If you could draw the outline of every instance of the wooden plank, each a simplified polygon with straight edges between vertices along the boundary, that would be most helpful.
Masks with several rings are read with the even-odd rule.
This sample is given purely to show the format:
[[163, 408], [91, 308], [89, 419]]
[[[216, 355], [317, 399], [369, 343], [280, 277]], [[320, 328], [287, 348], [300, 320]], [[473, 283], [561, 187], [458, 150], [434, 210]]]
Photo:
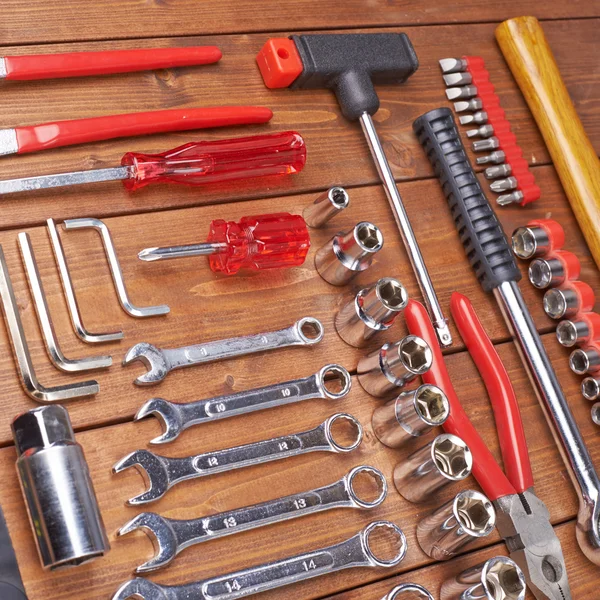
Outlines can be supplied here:
[[260, 32], [266, 29], [274, 31], [287, 31], [291, 23], [298, 29], [314, 29], [373, 26], [398, 26], [432, 24], [492, 22], [512, 17], [516, 14], [535, 14], [541, 19], [552, 19], [600, 16], [600, 9], [597, 3], [578, 0], [569, 3], [549, 2], [541, 5], [533, 0], [512, 0], [491, 4], [478, 0], [467, 3], [454, 3], [447, 0], [437, 3], [434, 10], [425, 5], [390, 2], [379, 0], [366, 4], [360, 0], [351, 0], [343, 4], [332, 0], [313, 0], [289, 2], [282, 4], [269, 0], [262, 2], [259, 11], [251, 0], [240, 1], [227, 0], [218, 4], [200, 3], [189, 0], [182, 0], [176, 3], [146, 2], [125, 3], [106, 0], [90, 4], [81, 0], [58, 0], [50, 5], [40, 0], [33, 0], [25, 7], [17, 0], [4, 0], [0, 38], [11, 43], [36, 43], [68, 40], [111, 39], [138, 37], [159, 37], [167, 31], [172, 35], [194, 35], [207, 33]]
[[[352, 371], [363, 354], [386, 341], [399, 339], [406, 331], [401, 316], [390, 331], [373, 340], [366, 350], [359, 350], [346, 345], [335, 333], [333, 321], [338, 304], [379, 277], [393, 275], [405, 283], [411, 296], [421, 298], [382, 190], [376, 186], [353, 191], [351, 207], [323, 230], [312, 231], [313, 248], [304, 266], [290, 270], [223, 277], [214, 276], [204, 258], [145, 264], [136, 258], [139, 250], [148, 245], [184, 244], [204, 239], [211, 218], [238, 219], [245, 214], [260, 214], [284, 210], [298, 214], [313, 196], [297, 196], [115, 218], [106, 220], [112, 233], [131, 298], [138, 305], [167, 303], [173, 311], [168, 316], [145, 319], [128, 318], [118, 306], [100, 240], [95, 231], [61, 232], [83, 318], [90, 331], [110, 331], [124, 327], [124, 341], [94, 347], [80, 342], [72, 332], [47, 234], [43, 227], [29, 230], [59, 340], [66, 356], [72, 358], [108, 353], [114, 355], [114, 367], [92, 375], [100, 382], [101, 392], [95, 399], [78, 401], [72, 405], [72, 416], [78, 428], [131, 417], [148, 396], [158, 393], [170, 399], [185, 401], [308, 375], [329, 362], [339, 362]], [[312, 315], [320, 319], [326, 328], [325, 342], [310, 349], [296, 348], [174, 372], [155, 391], [137, 387], [131, 383], [142, 370], [141, 365], [122, 369], [119, 364], [127, 349], [139, 341], [148, 341], [160, 347], [174, 347], [286, 327], [299, 317]], [[447, 317], [450, 294], [457, 289], [471, 297], [490, 335], [496, 340], [506, 339], [508, 335], [493, 298], [483, 294], [467, 262], [436, 180], [410, 183], [408, 213], [419, 216], [415, 229]], [[386, 243], [374, 266], [358, 278], [353, 285], [340, 288], [325, 283], [312, 266], [314, 253], [338, 230], [347, 230], [367, 215], [383, 232]], [[0, 242], [5, 250], [38, 377], [47, 386], [86, 378], [60, 373], [49, 363], [43, 347], [13, 231], [0, 232]], [[551, 214], [565, 224], [569, 235], [567, 247], [579, 255], [584, 265], [583, 278], [597, 289], [600, 280], [568, 210], [557, 193], [554, 174], [546, 167], [542, 181], [545, 193], [544, 204], [553, 206]], [[34, 404], [24, 394], [15, 375], [12, 358], [6, 355], [0, 366], [5, 384], [0, 405], [5, 414], [13, 415], [29, 409]], [[549, 331], [554, 324], [542, 314], [540, 294], [526, 282], [521, 286], [540, 330]], [[518, 208], [500, 212], [508, 231], [532, 217], [547, 214], [534, 208], [526, 213]], [[548, 341], [553, 354], [565, 374], [567, 352], [552, 339]], [[427, 213], [418, 212], [422, 197], [440, 210]], [[0, 425], [0, 442], [10, 441], [9, 422]], [[0, 326], [0, 344], [9, 349], [5, 328]], [[454, 328], [455, 350], [463, 346]], [[197, 376], [203, 377], [203, 388], [197, 388]]]
[[[297, 92], [265, 89], [253, 59], [269, 33], [246, 36], [227, 36], [61, 45], [49, 47], [4, 47], [0, 54], [144, 46], [203, 43], [221, 45], [225, 55], [220, 65], [93, 78], [32, 82], [8, 82], [4, 85], [0, 121], [7, 127], [46, 121], [158, 109], [216, 105], [253, 104], [270, 106], [276, 114], [269, 126], [242, 127], [147, 137], [58, 149], [35, 154], [2, 158], [2, 179], [118, 165], [126, 151], [159, 152], [194, 139], [212, 139], [291, 129], [298, 129], [306, 139], [309, 157], [306, 169], [300, 175], [271, 182], [257, 180], [199, 189], [167, 186], [154, 187], [129, 195], [117, 182], [3, 197], [3, 227], [41, 223], [47, 217], [103, 216], [194, 205], [320, 190], [337, 183], [350, 187], [377, 183], [377, 176], [358, 126], [342, 119], [336, 102], [329, 91]], [[527, 109], [493, 40], [493, 24], [446, 27], [416, 27], [409, 32], [421, 61], [421, 68], [404, 86], [380, 86], [382, 106], [376, 116], [377, 126], [396, 177], [402, 180], [427, 177], [432, 173], [412, 132], [412, 122], [418, 115], [446, 103], [437, 60], [452, 53], [458, 38], [461, 42], [458, 53], [483, 55], [525, 155], [532, 164], [548, 164], [548, 154]], [[600, 122], [598, 117], [598, 72], [593, 63], [598, 22], [593, 20], [546, 23], [546, 32], [588, 134], [600, 152]], [[409, 198], [410, 188], [401, 182], [401, 193]]]
[[[410, 582], [424, 585], [436, 598], [442, 582], [455, 576], [470, 567], [481, 563], [495, 556], [508, 554], [503, 544], [499, 544], [489, 548], [471, 553], [466, 556], [458, 557], [447, 562], [441, 563], [381, 581], [330, 597], [330, 600], [372, 600], [381, 598], [397, 585]], [[581, 600], [594, 600], [597, 596], [598, 568], [588, 561], [579, 549], [575, 540], [575, 525], [572, 521], [561, 525], [556, 528], [557, 533], [561, 542], [567, 566], [572, 597]], [[526, 600], [533, 600], [534, 596], [528, 591]]]
[[[371, 413], [381, 402], [364, 394], [357, 382], [348, 398], [335, 403], [317, 401], [275, 409], [190, 429], [171, 445], [154, 448], [157, 453], [172, 456], [183, 456], [237, 445], [312, 428], [336, 411], [347, 411], [359, 418], [365, 429], [364, 443], [358, 451], [345, 455], [314, 454], [224, 474], [174, 487], [164, 498], [146, 508], [171, 518], [189, 518], [210, 514], [331, 483], [358, 463], [376, 466], [390, 479], [395, 463], [426, 440], [418, 440], [398, 452], [382, 447], [370, 429]], [[83, 587], [92, 598], [108, 598], [120, 581], [128, 579], [134, 566], [150, 557], [151, 545], [143, 535], [135, 534], [116, 540], [114, 532], [140, 510], [123, 506], [124, 500], [143, 491], [143, 480], [134, 468], [116, 476], [109, 473], [112, 465], [129, 452], [141, 447], [159, 432], [157, 422], [151, 419], [138, 423], [126, 423], [79, 433], [78, 440], [83, 445], [113, 548], [106, 558], [75, 570], [44, 573], [33, 558], [35, 551], [14, 471], [15, 450], [7, 448], [0, 451], [0, 476], [4, 482], [0, 497], [31, 600], [55, 597], [67, 600], [79, 598]], [[400, 498], [391, 486], [389, 497], [380, 508], [370, 512], [350, 511], [310, 516], [297, 523], [281, 524], [188, 549], [169, 568], [156, 575], [156, 581], [171, 584], [200, 579], [316, 548], [345, 539], [372, 520], [390, 519], [405, 529], [410, 549], [404, 562], [392, 572], [403, 572], [430, 564], [415, 542], [415, 524], [434, 507], [458, 491], [475, 485], [472, 479], [444, 491], [431, 505], [412, 505]], [[502, 344], [499, 349], [518, 394], [536, 480], [536, 492], [549, 508], [554, 523], [572, 519], [577, 509], [576, 497], [540, 409], [511, 344]], [[499, 452], [489, 402], [475, 368], [465, 353], [450, 356], [449, 367], [464, 405], [475, 425], [496, 456]], [[385, 574], [380, 571], [356, 570], [292, 587], [285, 596], [295, 600], [320, 597], [380, 579]], [[600, 447], [596, 442], [598, 433], [589, 416], [589, 403], [575, 397], [571, 386], [567, 386], [575, 416], [596, 463], [600, 465]], [[495, 533], [477, 547], [493, 544], [499, 539]], [[116, 401], [105, 407], [105, 418], [110, 418]], [[268, 600], [282, 597], [278, 591], [263, 596]], [[567, 384], [566, 373], [560, 372], [561, 379]], [[577, 555], [570, 552], [569, 564]]]

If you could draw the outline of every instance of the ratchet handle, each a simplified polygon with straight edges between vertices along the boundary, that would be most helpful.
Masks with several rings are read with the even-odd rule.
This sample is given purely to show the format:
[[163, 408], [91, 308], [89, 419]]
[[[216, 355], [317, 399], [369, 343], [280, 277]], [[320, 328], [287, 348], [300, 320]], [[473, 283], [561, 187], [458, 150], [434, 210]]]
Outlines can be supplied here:
[[219, 61], [222, 56], [221, 51], [216, 46], [197, 46], [195, 47], [169, 48], [151, 48], [127, 50], [86, 52], [15, 56], [5, 57], [4, 61], [7, 80], [36, 80], [101, 75], [214, 63]]
[[60, 121], [30, 126], [23, 126], [15, 128], [19, 154], [65, 146], [125, 137], [177, 131], [183, 131], [246, 124], [265, 123], [271, 119], [273, 113], [269, 108], [246, 106], [231, 106], [193, 109], [179, 109], [155, 111]]
[[520, 280], [521, 276], [505, 234], [490, 204], [481, 187], [467, 156], [450, 109], [440, 108], [428, 112], [416, 119], [413, 124], [413, 129], [439, 179], [451, 210], [454, 221], [467, 256], [484, 291], [489, 292], [504, 282]]

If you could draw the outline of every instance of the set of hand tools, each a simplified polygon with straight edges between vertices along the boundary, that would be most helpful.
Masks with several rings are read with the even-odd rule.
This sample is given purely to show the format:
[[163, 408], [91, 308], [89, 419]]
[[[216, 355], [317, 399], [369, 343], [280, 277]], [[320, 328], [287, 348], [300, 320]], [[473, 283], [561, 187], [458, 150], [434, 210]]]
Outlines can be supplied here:
[[[376, 440], [399, 455], [391, 476], [395, 490], [405, 501], [418, 504], [435, 502], [441, 490], [474, 476], [481, 489], [462, 489], [446, 502], [420, 516], [415, 535], [422, 552], [435, 561], [449, 561], [471, 543], [498, 531], [511, 557], [495, 556], [443, 582], [440, 600], [524, 600], [527, 587], [538, 600], [569, 600], [571, 595], [564, 555], [545, 503], [537, 496], [518, 400], [505, 367], [468, 297], [454, 292], [450, 304], [453, 320], [484, 382], [493, 408], [504, 467], [503, 472], [461, 404], [442, 354], [453, 340], [372, 118], [380, 106], [374, 84], [404, 83], [418, 68], [417, 56], [406, 33], [296, 35], [268, 40], [255, 59], [267, 88], [332, 89], [347, 120], [360, 122], [426, 305], [411, 298], [400, 280], [390, 275], [367, 283], [368, 270], [379, 258], [385, 241], [380, 227], [366, 220], [336, 231], [330, 221], [350, 205], [350, 193], [338, 185], [324, 191], [297, 216], [286, 212], [211, 221], [206, 239], [193, 244], [139, 249], [141, 261], [208, 256], [209, 269], [219, 276], [304, 265], [311, 246], [310, 229], [331, 229], [332, 237], [314, 253], [314, 269], [325, 282], [342, 290], [333, 323], [340, 339], [363, 352], [353, 372], [338, 364], [326, 364], [314, 374], [220, 396], [177, 403], [155, 396], [142, 405], [133, 420], [157, 417], [164, 433], [148, 442], [153, 446], [174, 442], [187, 428], [301, 402], [344, 400], [351, 392], [353, 375], [366, 393], [380, 400], [369, 423]], [[519, 288], [520, 273], [513, 254], [530, 260], [530, 282], [544, 293], [546, 314], [560, 320], [556, 335], [564, 346], [581, 345], [570, 357], [572, 369], [589, 375], [581, 385], [586, 398], [600, 399], [600, 316], [593, 312], [594, 291], [580, 280], [579, 258], [563, 249], [565, 234], [559, 223], [546, 219], [533, 220], [513, 233], [512, 249], [469, 160], [450, 108], [437, 108], [417, 118], [412, 128], [444, 191], [465, 252], [483, 290], [493, 294], [520, 353], [580, 498], [576, 540], [589, 560], [600, 565], [600, 480]], [[45, 405], [18, 416], [11, 425], [18, 455], [17, 468], [43, 567], [49, 569], [81, 564], [106, 553], [110, 547], [85, 459], [65, 408], [56, 403], [94, 395], [100, 386], [93, 380], [45, 388], [36, 378], [4, 254], [0, 246], [0, 297], [17, 367], [25, 392]], [[208, 185], [251, 177], [295, 174], [306, 166], [306, 146], [299, 132], [287, 132], [188, 144], [159, 154], [126, 153], [117, 167], [0, 181], [0, 195], [73, 185], [119, 181], [131, 192], [153, 183]], [[357, 464], [337, 480], [301, 492], [184, 520], [149, 512], [138, 513], [118, 530], [120, 537], [142, 529], [154, 542], [155, 554], [135, 569], [140, 576], [169, 566], [185, 549], [211, 540], [334, 509], [376, 510], [390, 497], [385, 473], [370, 464]], [[112, 600], [234, 600], [348, 568], [396, 568], [409, 550], [404, 531], [392, 521], [376, 519], [346, 540], [266, 564], [179, 585], [164, 585], [139, 576], [120, 585]], [[115, 475], [134, 467], [144, 478], [146, 489], [126, 502], [135, 507], [163, 499], [176, 484], [316, 452], [353, 453], [366, 437], [362, 423], [336, 405], [336, 412], [310, 429], [225, 448], [187, 456], [164, 456], [141, 447], [114, 464]], [[463, 124], [477, 124], [466, 137], [481, 137], [473, 149], [493, 151], [476, 163], [492, 165], [484, 172], [499, 195], [497, 204], [527, 204], [541, 197], [480, 56], [440, 60], [447, 91]], [[257, 107], [221, 107], [102, 117], [0, 131], [0, 153], [25, 152], [116, 137], [268, 121], [272, 111]], [[306, 315], [283, 328], [173, 348], [138, 341], [124, 354], [123, 366], [140, 361], [148, 370], [133, 381], [138, 386], [158, 385], [173, 370], [291, 347], [307, 348], [322, 342], [326, 330], [320, 320]], [[210, 47], [0, 58], [0, 75], [10, 80], [94, 75], [219, 61], [219, 49]], [[121, 308], [133, 319], [169, 314], [169, 306], [135, 306], [129, 295], [108, 225], [97, 218], [65, 219], [62, 234], [50, 218], [47, 229], [73, 329], [80, 340], [90, 344], [119, 341], [123, 331], [90, 332], [85, 326], [60, 236], [73, 229], [93, 229], [98, 232]], [[113, 357], [66, 358], [57, 339], [30, 236], [22, 231], [17, 240], [47, 353], [54, 367], [68, 373], [110, 368]], [[502, 23], [496, 36], [521, 84], [530, 85], [533, 71], [530, 61], [552, 62], [538, 23], [528, 17]], [[433, 599], [431, 592], [414, 582], [395, 586], [382, 600]], [[404, 316], [409, 334], [385, 344], [374, 340]], [[556, 126], [528, 87], [536, 118], [550, 129]], [[592, 212], [591, 199], [576, 200], [584, 191], [570, 189], [582, 220]], [[393, 552], [383, 557], [373, 540], [384, 533]], [[366, 497], [359, 483], [367, 479], [376, 492]], [[600, 402], [593, 406], [600, 424]]]

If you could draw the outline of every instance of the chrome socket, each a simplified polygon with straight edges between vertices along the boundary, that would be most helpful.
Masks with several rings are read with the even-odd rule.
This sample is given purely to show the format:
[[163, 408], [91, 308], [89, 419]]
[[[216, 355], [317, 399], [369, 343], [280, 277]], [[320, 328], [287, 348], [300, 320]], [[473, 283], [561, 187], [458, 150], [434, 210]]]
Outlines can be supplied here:
[[546, 315], [551, 318], [556, 320], [564, 318], [569, 318], [575, 316], [579, 310], [580, 299], [576, 292], [571, 289], [550, 288], [545, 293], [543, 299], [543, 308]]
[[569, 365], [571, 370], [578, 375], [583, 375], [600, 372], [600, 353], [595, 347], [587, 347], [585, 348], [579, 348], [573, 351], [569, 357]]
[[582, 394], [584, 398], [591, 401], [595, 401], [600, 399], [600, 377], [587, 377], [582, 381], [581, 388]]
[[551, 241], [548, 235], [544, 229], [540, 227], [519, 227], [512, 233], [512, 248], [515, 255], [519, 258], [527, 260], [544, 255], [551, 251], [552, 247]]
[[557, 341], [564, 347], [572, 347], [588, 339], [591, 333], [588, 325], [585, 321], [579, 320], [575, 321], [567, 320], [563, 320], [558, 323], [556, 330]]
[[396, 465], [393, 475], [394, 483], [397, 490], [406, 500], [415, 503], [424, 502], [431, 499], [433, 495], [449, 483], [463, 480], [470, 475], [473, 464], [472, 455], [467, 445], [457, 436], [450, 434], [441, 434], [428, 444], [418, 450]]
[[447, 580], [443, 583], [440, 592], [440, 600], [465, 600], [469, 599], [490, 600], [524, 600], [526, 593], [526, 581], [523, 573], [517, 564], [509, 558], [504, 556], [500, 556], [489, 559], [485, 562], [469, 568], [457, 576]]
[[496, 521], [496, 515], [494, 507], [488, 498], [479, 492], [471, 490], [466, 490], [458, 493], [455, 497], [418, 523], [417, 530], [417, 540], [422, 550], [431, 558], [442, 561], [450, 559], [458, 553], [460, 549], [473, 540], [487, 536], [493, 531]]
[[421, 436], [429, 431], [434, 427], [442, 425], [450, 414], [450, 407], [447, 397], [441, 389], [434, 385], [424, 384], [413, 390], [401, 393], [397, 398], [376, 409], [373, 413], [372, 420], [373, 431], [380, 442], [385, 445], [392, 448], [399, 448], [409, 439]]
[[371, 264], [375, 255], [383, 246], [383, 236], [380, 230], [374, 224], [367, 222], [359, 222], [351, 231], [338, 233], [326, 244], [315, 253], [315, 265], [319, 274], [324, 280], [333, 285], [344, 285], [359, 273], [368, 268]]
[[353, 300], [342, 307], [335, 317], [335, 327], [340, 337], [348, 344], [355, 347], [362, 347], [378, 332], [389, 329], [396, 318], [408, 303], [408, 293], [400, 282], [392, 278], [382, 278], [369, 287], [358, 292]]
[[357, 368], [357, 373], [359, 382], [365, 391], [374, 397], [386, 397], [397, 392], [407, 384], [430, 369], [433, 358], [432, 351], [426, 342], [417, 336], [410, 335], [395, 343], [386, 343], [380, 348], [360, 359]]
[[305, 208], [303, 212], [303, 217], [307, 225], [312, 228], [321, 228], [331, 219], [336, 215], [349, 206], [349, 195], [343, 187], [331, 187], [331, 188], [322, 194], [318, 196], [316, 200]]
[[595, 424], [600, 426], [600, 402], [597, 402], [592, 406], [591, 411], [591, 416], [592, 420]]
[[536, 258], [530, 264], [528, 270], [528, 277], [531, 284], [538, 289], [546, 289], [552, 287], [556, 287], [564, 283], [566, 276], [565, 270], [562, 262], [555, 258]]

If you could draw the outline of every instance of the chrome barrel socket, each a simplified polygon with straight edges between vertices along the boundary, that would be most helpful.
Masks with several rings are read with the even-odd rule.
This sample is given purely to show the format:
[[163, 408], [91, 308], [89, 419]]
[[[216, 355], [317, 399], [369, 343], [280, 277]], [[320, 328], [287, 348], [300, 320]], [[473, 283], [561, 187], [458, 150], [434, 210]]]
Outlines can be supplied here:
[[582, 381], [581, 388], [582, 394], [584, 398], [591, 401], [595, 401], [600, 399], [600, 377], [587, 377]]
[[569, 365], [571, 370], [578, 375], [597, 374], [600, 370], [600, 350], [594, 346], [589, 346], [584, 348], [578, 348], [571, 353], [569, 357]]
[[390, 329], [395, 319], [406, 306], [408, 302], [408, 293], [400, 282], [392, 278], [382, 278], [372, 285], [358, 292], [354, 298], [340, 309], [335, 318], [335, 327], [340, 337], [348, 344], [355, 347], [362, 347], [378, 332]]
[[518, 227], [512, 234], [512, 248], [514, 253], [518, 258], [526, 260], [543, 256], [552, 250], [552, 243], [548, 234], [542, 227], [528, 227]]
[[562, 263], [557, 258], [535, 258], [530, 264], [528, 270], [528, 277], [531, 284], [538, 289], [545, 289], [561, 285], [565, 280], [565, 274]]
[[494, 507], [488, 498], [479, 492], [471, 490], [466, 490], [458, 493], [455, 497], [418, 523], [417, 530], [417, 540], [422, 550], [431, 558], [442, 561], [450, 559], [458, 553], [460, 549], [473, 540], [487, 536], [493, 531], [496, 521], [496, 515]]
[[470, 567], [455, 577], [447, 580], [443, 583], [440, 592], [440, 600], [464, 600], [468, 599], [493, 600], [524, 600], [526, 593], [526, 581], [523, 573], [517, 564], [509, 558], [504, 556], [499, 556], [490, 559], [483, 563]]
[[394, 483], [397, 490], [406, 500], [415, 503], [425, 502], [431, 499], [435, 493], [451, 482], [461, 481], [470, 475], [473, 464], [472, 455], [467, 445], [457, 436], [450, 434], [441, 434], [428, 444], [418, 450], [396, 465], [393, 475]]
[[395, 343], [386, 343], [380, 348], [360, 359], [357, 369], [358, 379], [364, 390], [371, 395], [377, 397], [386, 397], [398, 392], [406, 385], [429, 370], [432, 364], [433, 356], [431, 349], [425, 341], [417, 336], [410, 335]]
[[368, 222], [360, 222], [351, 231], [337, 233], [331, 240], [316, 252], [315, 259], [315, 265], [318, 273], [324, 280], [333, 285], [343, 285], [347, 283], [359, 273], [367, 269], [371, 264], [376, 253], [382, 249], [384, 241], [382, 233], [377, 226]]
[[349, 196], [345, 189], [339, 186], [335, 186], [318, 196], [316, 200], [305, 208], [303, 212], [303, 217], [307, 225], [312, 228], [321, 228], [331, 219], [349, 206]]
[[447, 397], [441, 389], [434, 385], [424, 384], [413, 390], [401, 393], [397, 398], [375, 409], [372, 418], [373, 431], [380, 442], [391, 448], [398, 448], [411, 438], [422, 436], [434, 427], [442, 425], [450, 414], [450, 407]]

